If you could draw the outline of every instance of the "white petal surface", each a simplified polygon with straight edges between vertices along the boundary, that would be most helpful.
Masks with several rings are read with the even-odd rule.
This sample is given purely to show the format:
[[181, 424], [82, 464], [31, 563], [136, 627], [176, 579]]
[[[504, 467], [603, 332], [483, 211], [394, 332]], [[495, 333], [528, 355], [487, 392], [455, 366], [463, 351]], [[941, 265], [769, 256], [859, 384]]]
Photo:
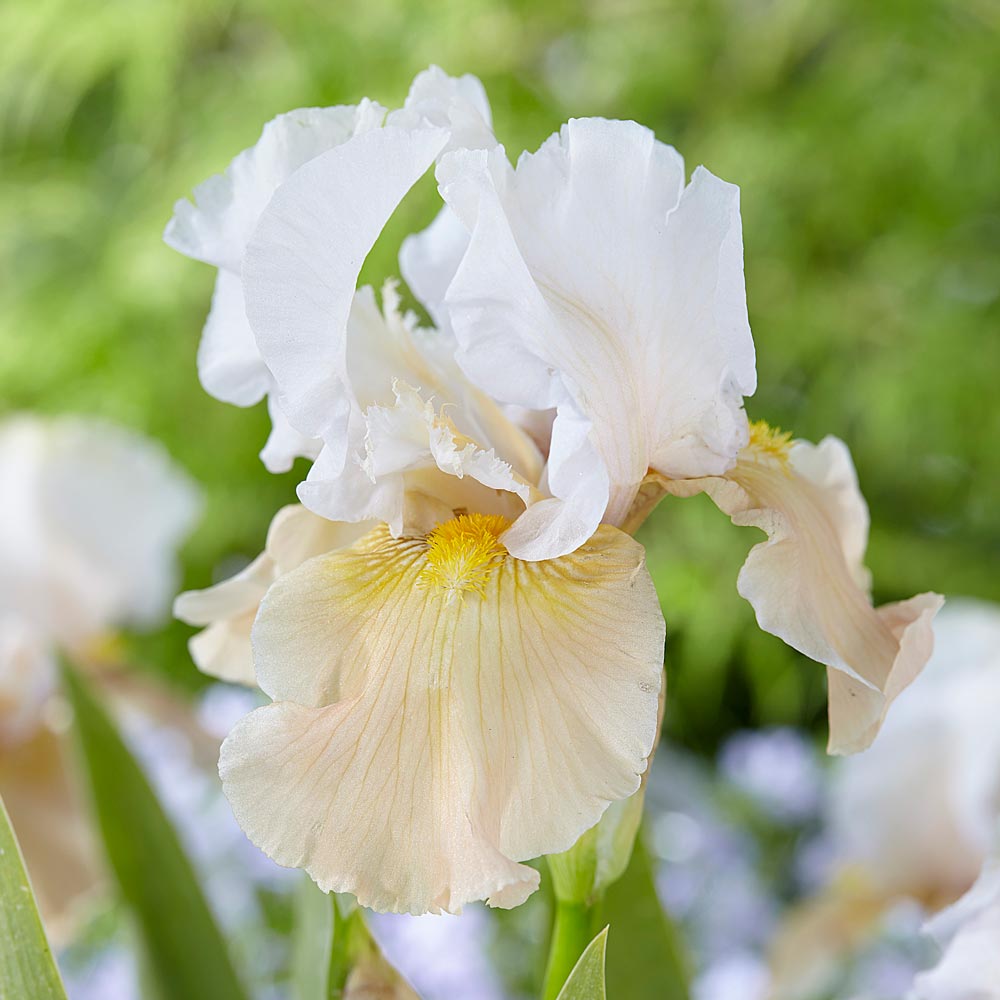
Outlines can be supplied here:
[[324, 890], [349, 891], [374, 909], [415, 912], [453, 910], [482, 897], [499, 906], [517, 906], [537, 885], [537, 874], [517, 861], [566, 848], [613, 802], [636, 790], [654, 739], [662, 661], [663, 621], [639, 544], [607, 527], [572, 556], [538, 564], [505, 557], [490, 576], [483, 598], [472, 592], [451, 603], [421, 582], [428, 545], [419, 539], [394, 540], [380, 527], [348, 550], [311, 560], [272, 586], [254, 627], [259, 683], [277, 702], [243, 719], [224, 745], [219, 769], [235, 813], [250, 838], [281, 864], [305, 868]]
[[445, 206], [426, 229], [419, 233], [408, 236], [401, 245], [399, 257], [400, 272], [408, 287], [427, 310], [439, 329], [451, 330], [444, 298], [469, 243], [469, 232], [450, 208]]
[[853, 753], [871, 744], [891, 703], [922, 669], [933, 650], [932, 620], [943, 601], [937, 594], [925, 594], [877, 609], [873, 608], [861, 559], [867, 535], [867, 512], [847, 449], [839, 440], [827, 437], [819, 446], [795, 441], [785, 457], [749, 446], [727, 476], [667, 483], [668, 491], [683, 497], [706, 491], [735, 524], [762, 528], [769, 538], [752, 549], [738, 578], [738, 591], [753, 605], [759, 626], [829, 668], [830, 753]]
[[487, 96], [482, 84], [477, 77], [467, 74], [460, 77], [451, 77], [435, 65], [415, 76], [403, 108], [389, 114], [387, 123], [400, 128], [413, 129], [422, 127], [447, 128], [451, 134], [446, 149], [466, 148], [470, 149], [489, 148], [497, 144], [492, 129], [492, 115]]
[[216, 280], [211, 309], [205, 325], [199, 346], [197, 362], [200, 382], [214, 398], [240, 406], [250, 406], [259, 401], [272, 386], [272, 378], [259, 353], [246, 317], [241, 280], [238, 273], [220, 269]]
[[[472, 380], [499, 399], [535, 409], [572, 406], [574, 419], [591, 420], [591, 444], [606, 468], [611, 488], [606, 520], [615, 524], [623, 517], [649, 467], [675, 478], [723, 473], [746, 441], [741, 399], [755, 388], [754, 355], [746, 313], [738, 190], [699, 168], [686, 190], [681, 157], [635, 123], [586, 119], [571, 121], [533, 155], [523, 155], [514, 171], [499, 154], [455, 153], [443, 159], [438, 174], [444, 198], [472, 232], [468, 250], [445, 300], [461, 348], [460, 361]], [[553, 430], [553, 451], [561, 431], [558, 417]]]
[[236, 156], [223, 174], [213, 176], [195, 189], [193, 203], [185, 199], [176, 202], [174, 216], [166, 228], [164, 239], [168, 244], [186, 255], [239, 274], [244, 250], [261, 214], [277, 187], [302, 165], [321, 153], [345, 141], [356, 133], [379, 125], [386, 112], [373, 102], [364, 101], [361, 105], [298, 109], [278, 116], [265, 126], [257, 143]]
[[429, 167], [448, 139], [447, 131], [429, 129], [412, 131], [388, 127], [365, 133], [309, 161], [277, 191], [263, 215], [248, 248], [242, 274], [248, 315], [264, 358], [279, 384], [284, 409], [297, 429], [313, 436], [344, 440], [352, 401], [347, 375], [347, 327], [361, 266], [386, 222], [408, 190]]
[[298, 432], [289, 422], [281, 407], [273, 388], [268, 397], [267, 407], [272, 423], [272, 428], [264, 447], [260, 453], [260, 457], [267, 470], [273, 473], [281, 473], [289, 471], [298, 457], [315, 460], [322, 448], [322, 442], [315, 438], [311, 438]]

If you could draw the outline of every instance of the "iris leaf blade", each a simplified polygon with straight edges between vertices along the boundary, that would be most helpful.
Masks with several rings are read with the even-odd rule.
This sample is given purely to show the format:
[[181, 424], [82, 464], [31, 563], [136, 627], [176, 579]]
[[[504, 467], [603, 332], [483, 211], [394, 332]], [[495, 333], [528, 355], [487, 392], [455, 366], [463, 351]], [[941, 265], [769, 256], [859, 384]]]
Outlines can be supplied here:
[[190, 1000], [201, 997], [217, 1000], [248, 1000], [232, 964], [225, 940], [208, 907], [193, 868], [146, 777], [109, 718], [84, 681], [73, 669], [65, 670], [65, 687], [74, 709], [79, 746], [92, 795], [93, 811], [109, 865], [123, 898], [132, 913], [152, 972], [163, 1000]]
[[582, 953], [558, 995], [557, 1000], [606, 1000], [605, 971], [606, 950], [608, 934], [608, 926], [599, 932]]
[[0, 998], [30, 997], [34, 1000], [66, 1000], [66, 995], [47, 940], [18, 843], [4, 805], [0, 799]]

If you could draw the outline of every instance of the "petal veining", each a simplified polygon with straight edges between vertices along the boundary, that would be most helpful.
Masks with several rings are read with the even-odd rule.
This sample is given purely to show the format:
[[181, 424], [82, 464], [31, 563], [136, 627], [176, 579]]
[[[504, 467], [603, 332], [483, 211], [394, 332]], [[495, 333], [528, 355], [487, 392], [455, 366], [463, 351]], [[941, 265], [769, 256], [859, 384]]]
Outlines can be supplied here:
[[501, 555], [481, 587], [456, 600], [421, 583], [430, 546], [423, 538], [394, 540], [382, 526], [348, 549], [311, 560], [273, 585], [264, 602], [253, 635], [260, 684], [277, 702], [248, 716], [227, 739], [220, 764], [225, 789], [249, 837], [282, 864], [304, 867], [323, 888], [356, 893], [363, 905], [414, 912], [456, 909], [480, 897], [502, 906], [518, 905], [537, 885], [537, 874], [516, 862], [569, 847], [614, 802], [636, 790], [654, 739], [662, 662], [663, 620], [640, 545], [616, 529], [603, 528], [578, 551], [562, 559], [530, 563]]

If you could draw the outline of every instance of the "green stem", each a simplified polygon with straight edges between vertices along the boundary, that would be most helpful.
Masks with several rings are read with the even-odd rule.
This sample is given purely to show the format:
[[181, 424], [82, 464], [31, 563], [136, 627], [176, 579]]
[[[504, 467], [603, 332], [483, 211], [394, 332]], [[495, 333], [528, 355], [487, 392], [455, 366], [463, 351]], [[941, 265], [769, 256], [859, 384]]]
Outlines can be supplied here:
[[577, 961], [591, 940], [592, 909], [581, 902], [557, 901], [543, 992], [543, 1000], [556, 1000], [562, 987]]

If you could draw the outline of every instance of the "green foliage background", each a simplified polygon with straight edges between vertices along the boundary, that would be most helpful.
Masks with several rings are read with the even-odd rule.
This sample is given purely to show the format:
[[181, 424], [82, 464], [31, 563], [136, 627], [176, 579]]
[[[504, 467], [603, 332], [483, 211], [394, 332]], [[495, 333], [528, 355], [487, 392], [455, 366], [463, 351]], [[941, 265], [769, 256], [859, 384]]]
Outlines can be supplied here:
[[[173, 202], [255, 140], [268, 118], [297, 106], [353, 102], [365, 94], [390, 105], [401, 100], [412, 75], [430, 63], [481, 76], [493, 101], [497, 131], [512, 153], [535, 146], [570, 115], [637, 118], [697, 163], [742, 186], [749, 302], [761, 385], [749, 411], [813, 440], [834, 432], [852, 447], [874, 519], [870, 557], [879, 601], [928, 589], [1000, 599], [1000, 405], [1000, 5], [992, 0], [592, 0], [582, 3], [513, 0], [367, 0], [363, 2], [176, 0], [7, 0], [0, 13], [0, 408], [97, 413], [157, 436], [205, 488], [205, 516], [185, 551], [185, 585], [202, 586], [260, 548], [271, 513], [291, 498], [300, 474], [270, 477], [255, 458], [269, 425], [262, 407], [246, 412], [214, 401], [197, 384], [194, 356], [213, 281], [212, 269], [177, 256], [159, 241]], [[706, 750], [734, 726], [784, 721], [823, 726], [823, 673], [759, 632], [735, 589], [736, 572], [755, 533], [733, 528], [705, 501], [662, 504], [644, 533], [669, 626], [670, 731], [687, 745]], [[183, 649], [188, 630], [176, 623], [162, 633], [136, 640], [144, 661], [187, 685], [201, 683]], [[428, 182], [406, 204], [367, 266], [373, 281], [392, 271], [400, 236], [431, 218], [433, 189]]]

